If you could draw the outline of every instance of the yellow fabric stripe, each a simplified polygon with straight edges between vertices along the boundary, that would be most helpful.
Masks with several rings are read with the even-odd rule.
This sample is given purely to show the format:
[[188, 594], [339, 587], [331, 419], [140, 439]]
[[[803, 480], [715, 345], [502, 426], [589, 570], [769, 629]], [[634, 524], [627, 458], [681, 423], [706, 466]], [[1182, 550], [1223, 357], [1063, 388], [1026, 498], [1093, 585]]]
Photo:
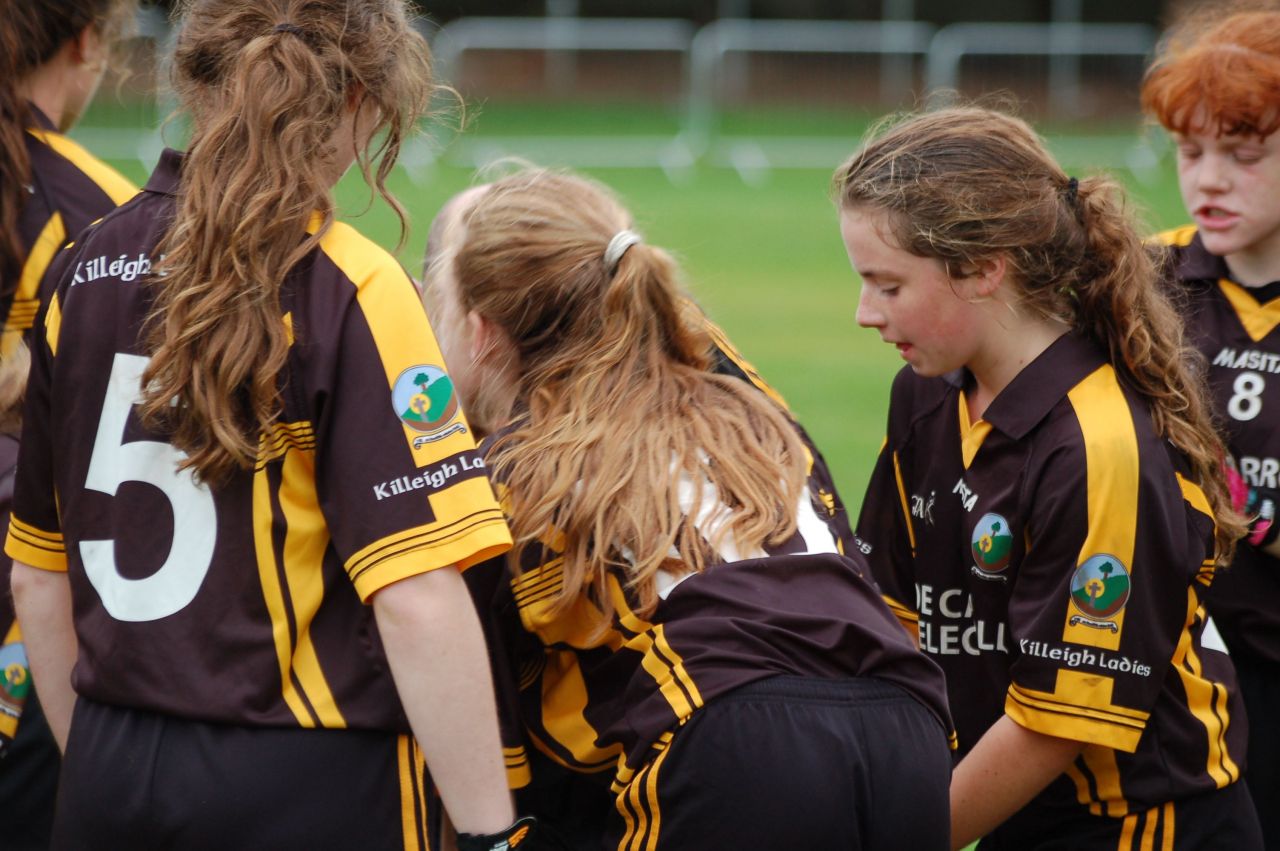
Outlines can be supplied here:
[[1242, 326], [1254, 342], [1260, 341], [1271, 333], [1280, 323], [1280, 297], [1261, 304], [1243, 287], [1227, 279], [1220, 279], [1219, 288], [1232, 306]]
[[1191, 243], [1198, 229], [1193, 223], [1161, 232], [1151, 238], [1152, 242], [1162, 245], [1176, 247], [1186, 247]]
[[1191, 625], [1202, 616], [1195, 589], [1188, 589], [1188, 601], [1187, 618], [1172, 660], [1187, 697], [1188, 708], [1196, 719], [1204, 726], [1206, 733], [1207, 754], [1206, 771], [1219, 789], [1239, 779], [1240, 771], [1228, 751], [1226, 740], [1226, 729], [1230, 722], [1225, 687], [1220, 683], [1210, 681], [1204, 677], [1201, 663], [1192, 643]]
[[431, 839], [429, 830], [430, 818], [430, 807], [434, 799], [434, 790], [428, 789], [425, 756], [415, 739], [411, 739], [411, 749], [413, 761], [412, 768], [416, 782], [416, 787], [421, 816], [418, 822], [422, 844], [424, 851], [431, 851]]
[[0, 645], [16, 644], [22, 641], [21, 628], [15, 619], [11, 624]]
[[1133, 845], [1133, 841], [1136, 831], [1138, 819], [1138, 814], [1130, 814], [1124, 818], [1117, 847], [1117, 851], [1132, 851]]
[[542, 726], [555, 742], [568, 751], [577, 765], [568, 765], [548, 747], [534, 739], [535, 745], [554, 760], [571, 768], [597, 768], [616, 759], [622, 751], [621, 743], [615, 743], [606, 748], [596, 747], [597, 733], [584, 716], [588, 698], [584, 679], [573, 652], [562, 651], [549, 654], [542, 682]]
[[906, 491], [902, 476], [899, 457], [895, 450], [892, 454], [896, 482], [902, 511], [907, 530], [913, 558], [916, 553], [916, 539]]
[[61, 319], [61, 311], [60, 300], [56, 292], [51, 298], [49, 307], [46, 313], [45, 324], [46, 341], [52, 354], [56, 357], [59, 339]]
[[93, 181], [117, 206], [123, 204], [138, 193], [137, 187], [115, 170], [91, 154], [81, 146], [62, 134], [38, 128], [31, 128], [28, 132], [71, 163]]
[[1145, 822], [1140, 843], [1140, 851], [1154, 851], [1154, 842], [1159, 819], [1159, 810], [1154, 807], [1145, 813], [1144, 818]]
[[40, 283], [52, 260], [61, 249], [67, 237], [65, 226], [61, 214], [55, 211], [43, 228], [33, 244], [22, 269], [15, 301], [26, 301], [34, 305], [38, 304]]
[[12, 516], [4, 547], [5, 551], [13, 560], [22, 562], [32, 567], [53, 572], [67, 572], [66, 552], [60, 548], [52, 550], [47, 543], [27, 537], [23, 526], [19, 525], [16, 517]]
[[1163, 804], [1163, 825], [1161, 851], [1174, 851], [1175, 843], [1175, 803], [1171, 801]]
[[[1112, 366], [1107, 364], [1094, 371], [1067, 394], [1081, 429], [1086, 458], [1088, 533], [1078, 555], [1077, 566], [1098, 553], [1113, 556], [1129, 571], [1133, 584], [1133, 558], [1137, 528], [1139, 483], [1139, 461], [1137, 436], [1131, 413]], [[1108, 618], [1117, 626], [1115, 631], [1070, 623], [1075, 613], [1073, 605], [1068, 603], [1062, 638], [1066, 642], [1117, 650], [1123, 633], [1124, 609]]]
[[11, 515], [10, 520], [11, 527], [19, 530], [34, 543], [38, 543], [46, 546], [65, 549], [64, 536], [61, 532], [53, 531], [46, 531], [27, 523], [15, 515]]
[[1101, 810], [1098, 804], [1093, 801], [1089, 786], [1088, 780], [1080, 769], [1073, 762], [1064, 772], [1076, 787], [1076, 797], [1079, 804], [1091, 807], [1090, 811], [1095, 815], [1101, 815]]
[[399, 735], [397, 743], [397, 764], [398, 768], [402, 832], [405, 851], [423, 851], [418, 841], [419, 835], [415, 804], [415, 784], [413, 775], [412, 738], [407, 735]]
[[961, 391], [959, 395], [959, 418], [963, 467], [967, 470], [986, 438], [992, 430], [992, 425], [984, 420], [980, 419], [976, 422], [971, 422], [966, 395]]
[[[391, 255], [347, 225], [336, 221], [320, 241], [320, 249], [356, 287], [356, 299], [366, 321], [383, 365], [387, 383], [387, 405], [391, 404], [391, 393], [396, 380], [404, 370], [420, 365], [444, 366], [444, 360], [409, 277]], [[475, 445], [469, 430], [457, 432], [437, 441], [424, 443], [415, 449], [413, 443], [418, 434], [407, 425], [402, 425], [406, 441], [416, 465], [420, 468], [450, 456], [475, 449]], [[314, 219], [307, 231], [315, 234], [320, 220]], [[460, 411], [457, 422], [466, 423]]]
[[[1213, 519], [1214, 514], [1205, 494], [1199, 485], [1185, 478], [1179, 473], [1175, 473], [1184, 500], [1198, 511]], [[1214, 563], [1209, 559], [1210, 564]]]
[[[363, 601], [367, 602], [379, 589], [405, 578], [427, 572], [432, 569], [448, 568], [456, 565], [459, 570], [464, 570], [474, 564], [507, 551], [511, 544], [510, 533], [499, 511], [496, 509], [483, 517], [461, 537], [455, 536], [443, 541], [426, 544], [381, 560], [354, 580], [355, 589]], [[436, 567], [425, 567], [424, 564], [436, 564]]]
[[253, 509], [254, 543], [259, 577], [272, 628], [272, 632], [282, 684], [282, 697], [301, 727], [316, 727], [316, 722], [306, 707], [297, 691], [291, 674], [293, 649], [285, 600], [281, 586], [273, 543], [273, 513], [270, 498], [270, 484], [266, 470], [259, 470], [254, 474], [253, 491]]
[[1096, 785], [1099, 804], [1105, 806], [1105, 811], [1100, 808], [1096, 814], [1104, 814], [1110, 817], [1121, 817], [1129, 814], [1129, 804], [1123, 793], [1120, 774], [1115, 750], [1108, 747], [1089, 746], [1085, 748], [1081, 755], [1086, 766], [1093, 775]]
[[890, 596], [882, 593], [882, 599], [890, 609], [893, 614], [906, 626], [910, 628], [914, 628], [918, 625], [919, 615], [916, 611]]
[[645, 851], [656, 851], [661, 827], [661, 815], [658, 797], [658, 779], [660, 770], [665, 759], [670, 752], [669, 748], [664, 748], [654, 760], [653, 767], [645, 781], [645, 789], [649, 805], [648, 810], [652, 824], [649, 834], [649, 839], [645, 846]]
[[659, 690], [679, 719], [689, 718], [695, 710], [703, 705], [700, 692], [684, 668], [682, 659], [670, 646], [665, 638], [662, 625], [655, 626], [638, 617], [631, 609], [618, 579], [611, 573], [607, 578], [607, 584], [620, 624], [636, 635], [627, 641], [628, 647], [642, 654], [642, 666], [658, 686]]
[[315, 457], [311, 452], [296, 451], [284, 455], [278, 499], [285, 524], [285, 538], [283, 550], [284, 572], [296, 626], [297, 639], [290, 664], [321, 726], [328, 728], [345, 728], [347, 723], [337, 704], [323, 671], [310, 632], [310, 626], [324, 598], [322, 564], [329, 541], [328, 529], [320, 506], [314, 478]]
[[504, 754], [504, 762], [509, 789], [518, 789], [527, 786], [531, 781], [531, 769], [528, 757], [523, 747], [503, 748]]
[[[1104, 709], [1086, 707], [1060, 702], [1058, 695], [1021, 689], [1011, 684], [1005, 702], [1005, 713], [1024, 728], [1050, 735], [1101, 745], [1131, 753], [1136, 751], [1146, 720], [1111, 711], [1117, 707]], [[1100, 699], [1104, 691], [1109, 694], [1111, 683], [1109, 679], [1105, 688], [1100, 688], [1093, 699]], [[1075, 672], [1060, 671], [1059, 675]]]

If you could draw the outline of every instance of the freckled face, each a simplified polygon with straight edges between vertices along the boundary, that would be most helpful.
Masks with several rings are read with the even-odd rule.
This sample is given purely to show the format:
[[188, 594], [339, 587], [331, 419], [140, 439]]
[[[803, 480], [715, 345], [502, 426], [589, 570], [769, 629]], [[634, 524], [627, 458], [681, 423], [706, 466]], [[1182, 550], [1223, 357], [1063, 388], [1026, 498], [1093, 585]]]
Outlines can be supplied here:
[[975, 306], [961, 297], [966, 282], [949, 278], [940, 260], [917, 256], [899, 247], [888, 231], [886, 215], [878, 211], [855, 208], [841, 212], [841, 232], [852, 267], [863, 280], [857, 312], [858, 325], [877, 330], [884, 341], [896, 347], [904, 360], [921, 376], [938, 376], [967, 365], [977, 351], [980, 340], [978, 316]]
[[1179, 183], [1185, 205], [1197, 225], [1204, 245], [1212, 253], [1228, 259], [1238, 258], [1242, 267], [1267, 269], [1273, 279], [1280, 278], [1280, 133], [1263, 139], [1249, 135], [1222, 135], [1202, 132], [1175, 134]]

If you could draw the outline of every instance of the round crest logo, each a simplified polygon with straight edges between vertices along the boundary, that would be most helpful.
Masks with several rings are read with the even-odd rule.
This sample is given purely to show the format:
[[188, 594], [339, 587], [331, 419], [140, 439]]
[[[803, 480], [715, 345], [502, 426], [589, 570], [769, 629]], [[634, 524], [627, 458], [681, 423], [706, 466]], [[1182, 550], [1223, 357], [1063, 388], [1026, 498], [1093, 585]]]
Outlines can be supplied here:
[[973, 530], [971, 538], [971, 549], [976, 568], [986, 573], [998, 573], [1006, 569], [1010, 561], [1013, 540], [1008, 521], [1001, 514], [987, 513], [982, 516]]
[[429, 365], [422, 365], [409, 368], [401, 373], [393, 386], [392, 403], [395, 413], [406, 425], [418, 432], [431, 433], [445, 429], [458, 414], [458, 403], [452, 380], [441, 368]]
[[14, 643], [0, 648], [0, 701], [7, 697], [9, 700], [21, 702], [25, 699], [31, 687], [24, 645], [20, 643]]
[[1120, 560], [1108, 554], [1095, 554], [1088, 559], [1076, 570], [1071, 582], [1071, 596], [1074, 606], [1086, 617], [1094, 619], [1107, 619], [1119, 612], [1126, 604], [1130, 594], [1131, 585], [1129, 572]]

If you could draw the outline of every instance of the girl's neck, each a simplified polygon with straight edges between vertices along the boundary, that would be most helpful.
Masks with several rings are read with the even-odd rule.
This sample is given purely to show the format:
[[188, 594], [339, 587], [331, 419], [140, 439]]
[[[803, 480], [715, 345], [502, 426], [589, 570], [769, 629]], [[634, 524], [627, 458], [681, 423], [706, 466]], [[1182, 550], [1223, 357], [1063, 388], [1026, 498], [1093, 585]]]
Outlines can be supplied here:
[[966, 394], [971, 421], [976, 421], [981, 418], [988, 406], [1013, 380], [1017, 375], [1059, 338], [1070, 330], [1064, 323], [1048, 320], [1040, 320], [989, 337], [990, 342], [983, 346], [966, 365], [974, 380], [973, 386]]

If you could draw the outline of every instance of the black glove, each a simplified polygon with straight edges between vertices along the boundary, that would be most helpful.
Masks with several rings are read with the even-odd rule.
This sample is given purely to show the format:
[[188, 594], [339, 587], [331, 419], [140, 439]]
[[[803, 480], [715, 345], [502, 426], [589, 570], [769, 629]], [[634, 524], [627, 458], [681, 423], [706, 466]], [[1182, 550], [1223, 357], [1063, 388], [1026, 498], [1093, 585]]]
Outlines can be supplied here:
[[507, 851], [524, 846], [535, 832], [536, 822], [534, 818], [526, 816], [518, 819], [508, 828], [496, 834], [476, 835], [461, 833], [457, 835], [457, 851]]

